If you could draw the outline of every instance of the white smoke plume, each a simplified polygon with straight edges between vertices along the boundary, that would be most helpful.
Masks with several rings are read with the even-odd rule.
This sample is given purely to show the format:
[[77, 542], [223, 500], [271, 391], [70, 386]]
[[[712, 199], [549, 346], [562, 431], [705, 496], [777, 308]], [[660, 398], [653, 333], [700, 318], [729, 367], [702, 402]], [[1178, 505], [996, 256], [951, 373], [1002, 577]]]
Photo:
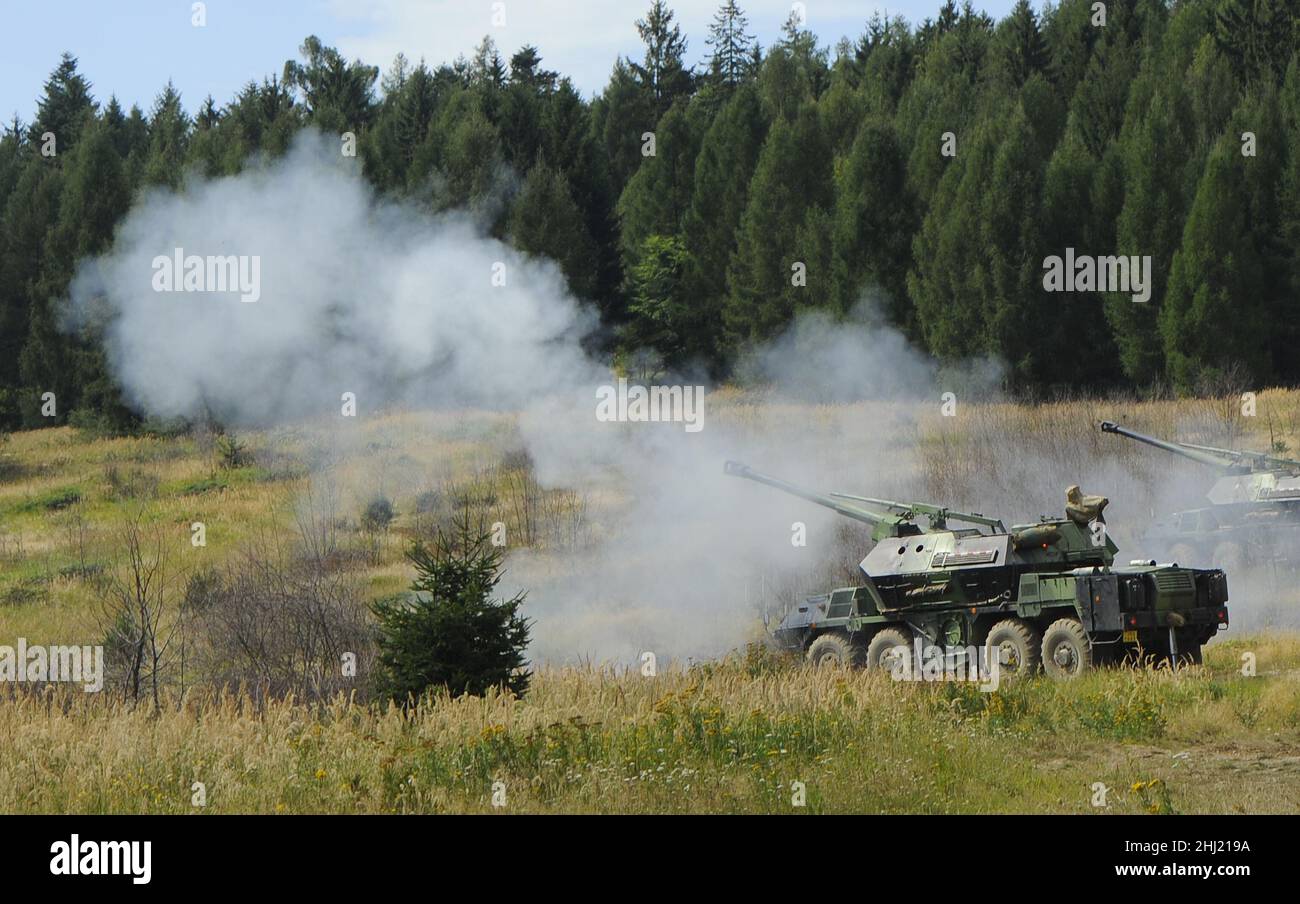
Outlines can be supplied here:
[[[182, 191], [149, 193], [128, 215], [108, 256], [84, 263], [72, 286], [72, 309], [78, 316], [104, 319], [109, 360], [130, 401], [150, 415], [217, 418], [233, 426], [322, 425], [343, 456], [363, 457], [366, 486], [408, 499], [435, 480], [394, 451], [365, 458], [354, 427], [384, 407], [466, 413], [467, 422], [492, 411], [508, 414], [512, 427], [490, 438], [497, 454], [522, 443], [543, 486], [575, 488], [593, 500], [589, 547], [569, 553], [512, 551], [503, 591], [528, 590], [527, 614], [535, 620], [533, 659], [635, 662], [644, 650], [663, 661], [717, 655], [758, 635], [760, 607], [850, 582], [852, 565], [867, 551], [867, 530], [808, 503], [721, 473], [728, 457], [812, 488], [935, 501], [1014, 517], [1059, 510], [1065, 485], [1095, 478], [1132, 481], [1077, 446], [1092, 425], [1073, 425], [1063, 442], [1075, 444], [1065, 463], [1047, 455], [985, 481], [975, 474], [948, 485], [927, 477], [919, 427], [950, 390], [965, 404], [997, 385], [1001, 371], [994, 361], [947, 373], [863, 308], [848, 325], [815, 314], [798, 318], [786, 335], [752, 353], [743, 370], [774, 389], [759, 406], [727, 393], [706, 398], [701, 432], [687, 432], [681, 423], [610, 423], [595, 418], [597, 388], [613, 381], [608, 367], [582, 349], [597, 317], [570, 295], [555, 264], [524, 256], [488, 235], [466, 214], [434, 215], [409, 204], [378, 198], [335, 145], [308, 133], [280, 160], [254, 165], [236, 177], [188, 183]], [[153, 291], [154, 261], [181, 248], [186, 255], [257, 255], [262, 279], [258, 302], [242, 303], [237, 293]], [[398, 451], [422, 421], [407, 418], [372, 447]], [[356, 394], [358, 418], [339, 418], [342, 393]], [[1015, 436], [991, 438], [1015, 456]], [[807, 532], [806, 546], [794, 544], [799, 522]]]
[[[238, 425], [274, 423], [338, 409], [342, 392], [354, 392], [361, 412], [387, 402], [470, 404], [515, 407], [538, 395], [556, 391], [591, 373], [577, 342], [593, 321], [590, 313], [569, 297], [556, 265], [524, 257], [505, 244], [481, 235], [468, 215], [426, 216], [411, 206], [377, 199], [359, 174], [359, 162], [344, 158], [320, 136], [304, 135], [283, 159], [251, 168], [236, 177], [190, 183], [181, 194], [154, 190], [131, 211], [119, 230], [112, 254], [82, 267], [71, 288], [74, 312], [88, 313], [105, 302], [114, 316], [106, 338], [110, 362], [131, 403], [154, 415], [193, 416], [208, 412]], [[155, 258], [172, 258], [180, 248], [184, 255], [257, 257], [261, 280], [259, 300], [244, 304], [236, 292], [157, 292], [153, 288]], [[505, 286], [492, 286], [493, 269], [504, 275]]]

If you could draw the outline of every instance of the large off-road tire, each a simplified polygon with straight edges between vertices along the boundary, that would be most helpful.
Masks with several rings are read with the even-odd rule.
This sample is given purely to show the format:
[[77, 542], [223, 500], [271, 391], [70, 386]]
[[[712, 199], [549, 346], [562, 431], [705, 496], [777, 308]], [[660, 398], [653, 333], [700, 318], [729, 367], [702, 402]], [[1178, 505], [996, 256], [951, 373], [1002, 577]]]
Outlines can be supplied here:
[[998, 658], [1000, 674], [1009, 677], [1031, 676], [1037, 673], [1040, 665], [1040, 650], [1042, 638], [1034, 627], [1019, 619], [1011, 618], [996, 623], [989, 632], [985, 643]]
[[1052, 623], [1044, 633], [1041, 648], [1041, 659], [1045, 672], [1051, 677], [1058, 680], [1072, 679], [1092, 668], [1094, 663], [1093, 649], [1090, 639], [1079, 621], [1073, 618], [1062, 618]]
[[[911, 655], [911, 640], [910, 631], [897, 628], [884, 628], [875, 634], [867, 647], [866, 656], [866, 668], [870, 670], [879, 670], [892, 673], [895, 669], [897, 661], [896, 657], [900, 655], [905, 657]], [[896, 652], [898, 647], [905, 648], [900, 652]]]
[[861, 645], [853, 643], [846, 635], [836, 633], [827, 633], [816, 638], [809, 647], [807, 653], [808, 661], [816, 667], [832, 667], [855, 668], [861, 667], [865, 658], [865, 652]]

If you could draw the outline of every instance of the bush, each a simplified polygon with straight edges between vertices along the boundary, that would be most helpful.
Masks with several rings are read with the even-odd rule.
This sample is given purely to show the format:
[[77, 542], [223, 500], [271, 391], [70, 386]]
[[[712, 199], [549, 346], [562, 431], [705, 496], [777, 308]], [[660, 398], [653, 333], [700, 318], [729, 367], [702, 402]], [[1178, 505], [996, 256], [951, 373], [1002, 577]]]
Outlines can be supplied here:
[[[361, 688], [370, 654], [371, 636], [361, 587], [347, 577], [329, 571], [322, 560], [268, 542], [250, 545], [229, 562], [221, 574], [199, 572], [185, 588], [184, 605], [195, 615], [206, 638], [208, 676], [219, 687], [242, 689], [256, 697], [267, 694], [277, 698], [292, 694], [300, 700], [319, 700]], [[357, 668], [355, 675], [344, 670], [348, 655]]]
[[395, 517], [395, 512], [392, 502], [388, 499], [382, 496], [374, 499], [367, 505], [362, 515], [362, 525], [365, 530], [372, 533], [386, 531]]
[[377, 691], [403, 705], [431, 689], [444, 688], [454, 696], [465, 694], [481, 695], [491, 687], [504, 687], [522, 696], [530, 682], [523, 654], [529, 640], [530, 622], [517, 612], [525, 599], [522, 593], [509, 600], [493, 600], [490, 595], [500, 580], [501, 552], [490, 544], [490, 536], [481, 521], [472, 527], [468, 516], [458, 516], [450, 533], [438, 530], [432, 550], [417, 540], [407, 554], [417, 571], [410, 598], [378, 601], [371, 607], [378, 621], [378, 657], [375, 673]]
[[223, 433], [217, 437], [214, 447], [217, 457], [219, 467], [228, 470], [241, 467], [247, 462], [247, 446], [233, 434], [229, 433]]

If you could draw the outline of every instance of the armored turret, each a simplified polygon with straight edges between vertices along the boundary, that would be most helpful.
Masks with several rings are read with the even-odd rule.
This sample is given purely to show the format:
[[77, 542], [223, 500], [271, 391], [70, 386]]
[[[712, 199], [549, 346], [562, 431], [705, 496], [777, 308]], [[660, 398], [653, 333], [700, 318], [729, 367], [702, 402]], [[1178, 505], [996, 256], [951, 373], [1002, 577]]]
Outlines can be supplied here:
[[1116, 548], [1101, 516], [1109, 500], [1069, 488], [1066, 517], [1006, 528], [999, 519], [934, 505], [807, 489], [729, 461], [724, 473], [769, 486], [869, 526], [875, 544], [858, 565], [864, 583], [810, 598], [786, 615], [775, 632], [778, 643], [807, 652], [810, 661], [891, 668], [900, 648], [914, 641], [943, 646], [981, 644], [996, 650], [1004, 672], [1029, 673], [1041, 666], [1065, 678], [1139, 646], [1173, 657], [1199, 655], [1200, 645], [1227, 621], [1226, 581], [1221, 571], [1200, 571], [1147, 561], [1113, 569]]
[[1221, 474], [1204, 492], [1211, 507], [1177, 512], [1158, 518], [1147, 535], [1151, 542], [1164, 545], [1182, 557], [1207, 558], [1224, 567], [1237, 567], [1248, 562], [1300, 564], [1300, 461], [1257, 452], [1162, 440], [1130, 430], [1112, 421], [1100, 422], [1100, 431], [1123, 436], [1195, 462]]

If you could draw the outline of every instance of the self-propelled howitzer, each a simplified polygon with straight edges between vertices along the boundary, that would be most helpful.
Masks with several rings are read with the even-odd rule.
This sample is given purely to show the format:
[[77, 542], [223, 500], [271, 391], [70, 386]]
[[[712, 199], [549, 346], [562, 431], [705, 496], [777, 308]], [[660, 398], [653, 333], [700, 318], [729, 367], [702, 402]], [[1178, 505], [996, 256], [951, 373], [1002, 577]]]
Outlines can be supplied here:
[[1199, 661], [1201, 646], [1227, 623], [1227, 583], [1223, 572], [1141, 562], [1115, 567], [1116, 547], [1105, 528], [1103, 512], [1108, 500], [1070, 489], [1065, 517], [1006, 529], [1000, 520], [932, 505], [808, 490], [729, 461], [724, 473], [768, 485], [871, 526], [875, 544], [859, 564], [864, 583], [807, 599], [784, 618], [774, 634], [782, 645], [806, 652], [812, 662], [891, 668], [900, 647], [931, 646], [947, 651], [986, 646], [997, 650], [1003, 672], [1032, 673], [1042, 665], [1052, 675], [1066, 678], [1139, 649], [1173, 659]]
[[1176, 512], [1154, 520], [1144, 540], [1167, 551], [1178, 561], [1212, 561], [1217, 567], [1236, 568], [1249, 563], [1300, 565], [1300, 461], [1259, 453], [1162, 440], [1130, 430], [1108, 420], [1100, 423], [1102, 432], [1120, 435], [1191, 460], [1221, 473], [1205, 493], [1210, 507]]

